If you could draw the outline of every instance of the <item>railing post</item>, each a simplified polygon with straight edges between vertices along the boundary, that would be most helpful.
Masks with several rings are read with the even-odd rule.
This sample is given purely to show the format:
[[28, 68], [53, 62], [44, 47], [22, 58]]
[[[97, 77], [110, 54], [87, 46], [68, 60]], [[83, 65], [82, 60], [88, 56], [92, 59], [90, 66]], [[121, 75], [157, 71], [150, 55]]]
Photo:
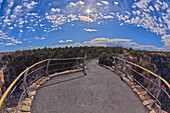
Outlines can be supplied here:
[[50, 61], [51, 60], [48, 60], [46, 70], [46, 76], [49, 76], [49, 72], [48, 72]]
[[[28, 88], [27, 87], [27, 80], [26, 82], [27, 78], [27, 77], [29, 70], [27, 70], [24, 75], [24, 89]], [[25, 97], [28, 97], [29, 96], [27, 90], [25, 92]], [[26, 70], [28, 68], [27, 66]]]
[[158, 87], [156, 97], [157, 99], [159, 97], [161, 90], [161, 81], [158, 76], [157, 80], [158, 78]]
[[125, 70], [125, 77], [128, 77], [127, 74], [128, 76], [127, 72], [128, 74], [127, 69], [127, 65], [125, 61], [122, 62], [124, 62]]
[[115, 67], [114, 69], [116, 72], [117, 68], [116, 59], [113, 57]]
[[88, 74], [85, 72], [85, 64], [86, 58], [83, 58], [83, 71], [84, 75]]

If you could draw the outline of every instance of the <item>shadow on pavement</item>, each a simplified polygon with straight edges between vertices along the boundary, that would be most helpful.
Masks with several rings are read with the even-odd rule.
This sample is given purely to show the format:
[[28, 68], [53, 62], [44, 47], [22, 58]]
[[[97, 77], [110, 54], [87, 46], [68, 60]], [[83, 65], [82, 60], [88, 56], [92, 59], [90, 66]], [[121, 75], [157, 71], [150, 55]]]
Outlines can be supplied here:
[[[83, 76], [80, 76], [72, 78], [65, 80], [60, 81], [46, 85], [41, 86], [40, 89], [46, 87], [47, 87], [58, 84], [66, 82], [71, 81], [82, 78], [83, 77], [85, 77], [85, 75], [81, 75]], [[52, 79], [53, 80], [56, 78]]]

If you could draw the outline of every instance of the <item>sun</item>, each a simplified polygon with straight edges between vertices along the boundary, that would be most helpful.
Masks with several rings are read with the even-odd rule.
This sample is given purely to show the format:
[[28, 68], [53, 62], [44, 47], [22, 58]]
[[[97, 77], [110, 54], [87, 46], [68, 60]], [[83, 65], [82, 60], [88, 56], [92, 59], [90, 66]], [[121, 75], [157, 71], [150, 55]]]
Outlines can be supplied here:
[[90, 11], [92, 10], [88, 9], [86, 11], [88, 14], [92, 12]]

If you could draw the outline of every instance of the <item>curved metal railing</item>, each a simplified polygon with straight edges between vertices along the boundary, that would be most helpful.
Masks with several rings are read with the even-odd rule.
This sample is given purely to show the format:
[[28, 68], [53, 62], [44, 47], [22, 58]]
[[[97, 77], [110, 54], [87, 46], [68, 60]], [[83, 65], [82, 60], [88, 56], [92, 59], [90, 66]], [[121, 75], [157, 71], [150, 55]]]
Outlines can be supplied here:
[[[24, 94], [27, 95], [27, 90], [28, 86], [29, 86], [36, 81], [41, 77], [44, 76], [43, 74], [44, 72], [46, 77], [47, 76], [49, 76], [49, 73], [53, 73], [66, 70], [77, 68], [82, 68], [83, 73], [86, 75], [85, 68], [85, 62], [86, 58], [84, 57], [76, 57], [78, 58], [73, 58], [55, 59], [46, 59], [36, 63], [27, 68], [22, 72], [18, 75], [18, 76], [11, 84], [7, 89], [3, 95], [2, 96], [0, 102], [0, 109], [3, 109], [3, 112], [5, 112], [5, 109], [10, 98], [10, 97], [21, 83], [24, 83], [22, 84], [24, 88], [24, 89], [19, 99], [18, 106], [21, 101], [21, 99]], [[26, 82], [29, 80], [27, 78], [32, 75], [37, 75], [35, 74], [39, 73], [38, 77], [36, 76], [37, 77], [32, 76], [33, 79], [30, 83]], [[3, 106], [5, 108], [2, 108], [2, 104]], [[58, 67], [57, 69], [55, 68]], [[6, 102], [3, 101], [5, 100]], [[37, 67], [39, 68], [36, 68]], [[16, 111], [17, 113], [17, 110]]]
[[[170, 95], [166, 90], [166, 86], [169, 91], [170, 89], [170, 85], [165, 79], [158, 75], [145, 68], [134, 63], [130, 62], [118, 57], [114, 57], [113, 55], [114, 65], [115, 71], [125, 72], [125, 77], [127, 77], [132, 82], [137, 84], [143, 89], [155, 100], [151, 105], [155, 105], [156, 103], [158, 105], [157, 108], [159, 112], [160, 113], [161, 113], [161, 109], [162, 103], [161, 104], [159, 97], [162, 90], [163, 95], [167, 97], [166, 98], [165, 101], [167, 98], [170, 102]], [[150, 77], [146, 76], [132, 68], [132, 66], [140, 69], [146, 72], [150, 75], [151, 75]], [[136, 77], [136, 75], [139, 75], [139, 77]], [[163, 104], [167, 104], [169, 103], [165, 103]], [[154, 77], [156, 78], [153, 78]], [[154, 85], [151, 85], [152, 84]]]

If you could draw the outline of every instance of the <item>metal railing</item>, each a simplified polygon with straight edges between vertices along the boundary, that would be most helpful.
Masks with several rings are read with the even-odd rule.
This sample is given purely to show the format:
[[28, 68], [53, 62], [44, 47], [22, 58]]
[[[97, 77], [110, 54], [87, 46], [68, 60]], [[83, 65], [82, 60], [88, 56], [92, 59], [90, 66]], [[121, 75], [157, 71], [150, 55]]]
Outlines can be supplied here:
[[[161, 102], [159, 98], [160, 98], [160, 94], [163, 93], [164, 98], [170, 100], [170, 94], [165, 89], [170, 90], [170, 85], [165, 79], [158, 75], [145, 68], [134, 63], [130, 62], [118, 57], [114, 57], [113, 55], [114, 67], [115, 71], [118, 72], [123, 72], [127, 78], [135, 84], [139, 85], [139, 87], [140, 87], [146, 91], [151, 97], [151, 98], [155, 100], [150, 105], [154, 106], [157, 110], [158, 108], [158, 112], [161, 113], [161, 110], [162, 104], [170, 104], [170, 103], [165, 103]], [[142, 72], [145, 71], [145, 75], [142, 74], [142, 73], [137, 71], [136, 69], [138, 69], [140, 71], [142, 70]], [[147, 75], [149, 76], [144, 76]]]
[[[84, 57], [76, 57], [78, 58], [73, 58], [55, 59], [46, 59], [36, 63], [31, 66], [27, 68], [21, 73], [18, 76], [11, 84], [7, 89], [1, 98], [0, 103], [0, 109], [2, 109], [2, 113], [7, 112], [6, 107], [11, 107], [17, 106], [16, 113], [17, 113], [20, 102], [21, 103], [23, 96], [28, 97], [27, 88], [30, 86], [36, 81], [43, 76], [45, 76], [49, 77], [49, 73], [50, 74], [58, 72], [61, 72], [65, 70], [78, 69], [82, 69], [82, 70], [85, 76], [86, 75], [85, 68], [85, 64], [86, 58]], [[15, 90], [17, 93], [17, 95], [15, 94]], [[19, 97], [18, 95], [19, 93], [20, 95]], [[22, 92], [21, 90], [22, 87]], [[17, 101], [18, 103], [15, 102]], [[2, 106], [3, 104], [3, 108]]]

